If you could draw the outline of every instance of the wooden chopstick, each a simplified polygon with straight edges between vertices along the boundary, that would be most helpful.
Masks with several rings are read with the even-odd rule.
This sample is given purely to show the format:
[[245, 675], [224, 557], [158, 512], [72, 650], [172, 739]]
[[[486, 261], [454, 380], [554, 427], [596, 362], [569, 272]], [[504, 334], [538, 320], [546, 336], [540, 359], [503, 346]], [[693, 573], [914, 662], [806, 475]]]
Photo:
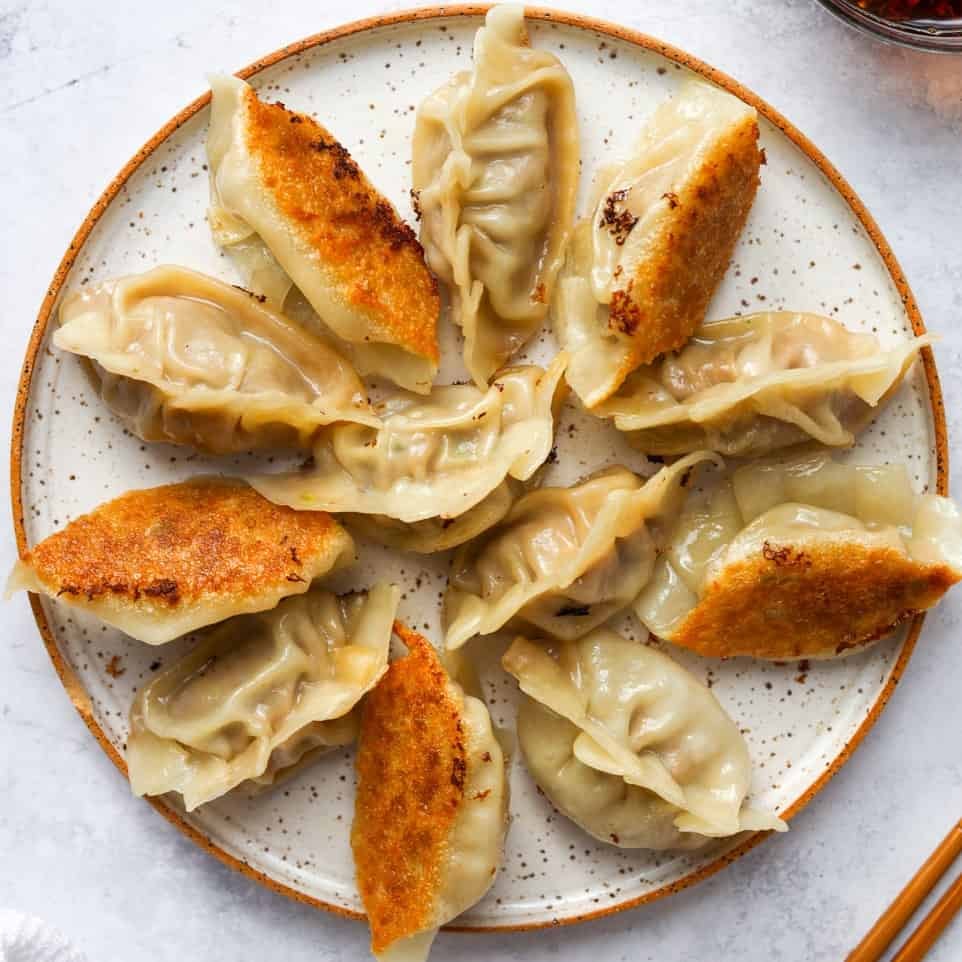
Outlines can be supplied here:
[[[902, 928], [962, 850], [962, 819], [950, 831], [859, 944], [847, 957], [846, 962], [877, 962]], [[932, 922], [934, 929], [929, 942], [925, 944], [924, 952], [945, 926], [958, 906], [956, 902], [953, 908], [943, 910], [943, 914]], [[956, 898], [962, 897], [962, 881], [957, 880], [949, 891], [959, 888]], [[919, 929], [926, 925], [942, 904], [944, 897]], [[906, 956], [901, 962], [908, 962], [922, 956]], [[902, 951], [909, 947], [907, 942]]]
[[960, 874], [942, 896], [931, 911], [909, 937], [890, 962], [919, 962], [962, 906], [962, 874]]

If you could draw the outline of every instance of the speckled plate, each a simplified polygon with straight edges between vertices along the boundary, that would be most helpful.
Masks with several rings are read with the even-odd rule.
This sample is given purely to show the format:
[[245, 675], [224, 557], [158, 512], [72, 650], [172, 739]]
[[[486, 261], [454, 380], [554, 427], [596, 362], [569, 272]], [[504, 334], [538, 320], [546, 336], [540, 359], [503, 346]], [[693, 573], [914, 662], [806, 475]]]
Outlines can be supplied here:
[[[857, 198], [817, 150], [777, 113], [730, 79], [677, 50], [633, 32], [568, 14], [531, 11], [532, 42], [557, 52], [574, 76], [582, 123], [585, 195], [593, 169], [628, 148], [643, 117], [693, 71], [709, 78], [758, 107], [767, 159], [757, 202], [709, 317], [768, 308], [817, 311], [876, 333], [884, 343], [924, 328], [910, 293], [885, 241]], [[94, 396], [77, 360], [47, 348], [49, 321], [64, 290], [167, 262], [181, 263], [233, 281], [239, 279], [212, 244], [204, 217], [207, 199], [204, 141], [209, 114], [206, 95], [181, 112], [136, 155], [98, 201], [71, 244], [42, 307], [25, 362], [14, 424], [12, 494], [17, 534], [21, 550], [110, 496], [205, 471], [240, 471], [251, 461], [206, 459], [184, 449], [138, 443], [115, 422]], [[316, 114], [337, 134], [374, 180], [409, 217], [409, 144], [417, 101], [468, 63], [481, 8], [453, 7], [394, 15], [330, 31], [277, 52], [242, 72], [266, 96]], [[754, 799], [789, 818], [811, 799], [871, 727], [907, 662], [921, 626], [921, 620], [865, 652], [837, 662], [810, 665], [706, 661], [677, 650], [671, 653], [709, 684], [746, 733], [756, 764]], [[599, 844], [554, 812], [517, 761], [512, 772], [512, 825], [503, 869], [489, 895], [457, 923], [464, 928], [521, 928], [577, 921], [671, 894], [721, 868], [761, 839], [743, 837], [691, 856], [625, 851]], [[354, 785], [350, 751], [327, 756], [274, 794], [223, 799], [187, 816], [166, 798], [153, 803], [163, 815], [215, 856], [285, 894], [343, 914], [359, 916], [348, 842]], [[55, 604], [32, 598], [37, 623], [70, 696], [99, 742], [122, 771], [128, 712], [134, 690], [183, 651], [182, 643], [151, 649]], [[945, 428], [932, 356], [925, 358], [860, 443], [858, 458], [906, 462], [919, 489], [945, 489]], [[403, 584], [402, 616], [437, 640], [447, 558], [403, 557], [364, 544], [360, 566], [338, 580], [346, 588], [388, 577]], [[568, 405], [563, 414], [550, 481], [566, 482], [618, 460], [647, 473], [643, 458], [621, 445], [613, 429]], [[482, 659], [488, 700], [498, 723], [512, 726], [515, 684], [495, 668], [501, 645], [474, 645]], [[454, 334], [447, 331], [445, 380], [463, 376]], [[556, 348], [546, 332], [527, 354], [543, 362]]]

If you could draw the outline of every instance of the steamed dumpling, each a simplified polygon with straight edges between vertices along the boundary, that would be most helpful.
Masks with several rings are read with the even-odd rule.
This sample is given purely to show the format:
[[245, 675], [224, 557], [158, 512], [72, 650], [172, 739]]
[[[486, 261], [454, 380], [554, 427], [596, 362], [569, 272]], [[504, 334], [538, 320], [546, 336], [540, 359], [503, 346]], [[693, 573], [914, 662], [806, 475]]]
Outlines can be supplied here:
[[354, 560], [352, 537], [326, 513], [301, 513], [271, 504], [243, 482], [224, 478], [198, 478], [185, 482], [130, 492], [78, 517], [27, 552], [16, 565], [7, 586], [8, 592], [21, 589], [42, 593], [58, 602], [84, 610], [146, 644], [159, 644], [238, 614], [269, 610], [285, 597], [306, 592], [313, 580]]
[[706, 447], [731, 456], [755, 456], [811, 439], [835, 447], [851, 445], [902, 380], [921, 348], [931, 342], [928, 336], [916, 338], [884, 351], [874, 335], [850, 331], [833, 319], [810, 314], [772, 311], [703, 324], [684, 348], [634, 372], [617, 393], [593, 411], [613, 419], [617, 428], [627, 433], [632, 444], [650, 454], [675, 455]]
[[651, 580], [635, 603], [637, 615], [654, 634], [704, 655], [724, 657], [742, 655], [771, 659], [828, 658], [844, 654], [888, 634], [899, 623], [934, 605], [950, 586], [962, 578], [962, 516], [953, 501], [936, 495], [915, 495], [903, 465], [867, 466], [837, 463], [821, 453], [785, 462], [751, 464], [737, 470], [730, 479], [716, 475], [701, 479], [667, 534], [666, 550], [657, 563]]
[[508, 788], [503, 754], [484, 703], [450, 678], [429, 641], [396, 623], [395, 629], [409, 653], [389, 666], [388, 672], [364, 702], [356, 763], [358, 780], [351, 839], [358, 885], [372, 933], [372, 952], [382, 962], [425, 962], [438, 928], [477, 903], [492, 884], [501, 861], [508, 818]]
[[507, 479], [475, 506], [457, 517], [435, 517], [415, 522], [407, 523], [382, 515], [348, 514], [341, 518], [353, 531], [373, 541], [399, 550], [423, 554], [432, 554], [452, 549], [469, 541], [496, 524], [506, 515], [514, 502], [520, 483]]
[[523, 694], [517, 721], [517, 735], [528, 768], [538, 785], [561, 812], [598, 840], [625, 848], [690, 849], [704, 845], [710, 838], [724, 837], [748, 830], [786, 830], [780, 818], [744, 806], [751, 783], [751, 765], [747, 746], [738, 728], [708, 688], [664, 654], [601, 627], [577, 642], [556, 643], [549, 649], [518, 637], [502, 658], [503, 667], [518, 679]]
[[266, 307], [248, 292], [184, 268], [166, 266], [91, 288], [84, 288], [65, 299], [60, 311], [61, 326], [52, 336], [55, 346], [90, 359], [101, 397], [133, 434], [144, 440], [188, 444], [216, 454], [263, 447], [308, 447], [319, 426], [341, 420], [377, 424], [359, 377], [347, 361], [323, 341]]
[[346, 150], [325, 128], [307, 115], [288, 111], [282, 104], [261, 102], [251, 87], [236, 77], [212, 77], [211, 122], [207, 145], [211, 182], [211, 207], [208, 215], [216, 242], [236, 259], [250, 287], [280, 308], [295, 285], [326, 326], [340, 338], [361, 373], [381, 374], [407, 389], [427, 394], [438, 368], [439, 354], [436, 329], [440, 306], [436, 282], [425, 265], [420, 244], [388, 200], [373, 187]]
[[534, 365], [503, 370], [485, 392], [470, 384], [437, 387], [428, 399], [399, 394], [377, 407], [383, 423], [380, 429], [342, 423], [323, 430], [314, 448], [313, 466], [300, 473], [251, 477], [254, 487], [272, 501], [299, 509], [384, 515], [409, 524], [433, 518], [456, 519], [491, 495], [508, 477], [527, 481], [549, 455], [554, 437], [554, 414], [566, 358], [559, 356], [546, 371]]
[[521, 6], [504, 5], [491, 8], [475, 41], [473, 70], [458, 74], [421, 104], [418, 112], [413, 145], [413, 181], [421, 212], [421, 237], [430, 267], [453, 289], [455, 317], [465, 336], [465, 365], [481, 386], [540, 328], [546, 316], [573, 219], [579, 164], [578, 130], [572, 82], [565, 68], [552, 53], [530, 47]]
[[342, 716], [310, 724], [271, 751], [267, 767], [261, 775], [251, 777], [242, 783], [245, 792], [250, 796], [257, 796], [268, 792], [292, 779], [314, 763], [317, 758], [337, 748], [351, 745], [356, 742], [359, 728], [358, 712], [356, 707]]
[[599, 183], [600, 193], [590, 216], [576, 227], [554, 312], [555, 332], [572, 357], [567, 381], [589, 409], [613, 395], [633, 369], [683, 345], [703, 321], [709, 302], [724, 274], [758, 187], [761, 154], [756, 143], [759, 133], [755, 110], [731, 95], [705, 83], [694, 80], [653, 113], [629, 161]]
[[357, 727], [348, 714], [386, 671], [392, 627], [400, 592], [394, 585], [379, 585], [369, 591], [339, 597], [319, 588], [285, 600], [270, 612], [238, 616], [210, 630], [186, 656], [166, 669], [137, 694], [131, 712], [126, 760], [132, 789], [136, 795], [181, 794], [188, 812], [250, 780], [259, 785], [271, 785], [326, 749], [350, 741]]
[[475, 635], [492, 634], [515, 618], [563, 640], [577, 638], [629, 606], [651, 576], [658, 548], [649, 528], [677, 510], [693, 465], [713, 455], [702, 452], [663, 469], [646, 483], [622, 466], [608, 469], [572, 488], [542, 488], [522, 496], [501, 523], [463, 547], [455, 554], [444, 604], [447, 648], [458, 648]]

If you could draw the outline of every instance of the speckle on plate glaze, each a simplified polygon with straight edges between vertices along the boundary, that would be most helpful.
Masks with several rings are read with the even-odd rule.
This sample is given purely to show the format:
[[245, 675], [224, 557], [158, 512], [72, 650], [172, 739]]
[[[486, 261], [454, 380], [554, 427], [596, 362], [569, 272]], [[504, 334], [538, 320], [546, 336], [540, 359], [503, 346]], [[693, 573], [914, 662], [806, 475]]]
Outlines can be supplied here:
[[[774, 126], [762, 120], [762, 143], [767, 155], [761, 190], [709, 318], [779, 307], [824, 313], [877, 334], [885, 345], [912, 331], [903, 303], [877, 251], [850, 208], [813, 162]], [[287, 58], [253, 78], [262, 95], [319, 116], [410, 221], [409, 146], [415, 105], [468, 61], [477, 19], [383, 27]], [[904, 633], [838, 662], [774, 665], [741, 659], [720, 663], [663, 645], [672, 656], [705, 680], [746, 734], [755, 764], [754, 800], [782, 812], [830, 767], [873, 707], [896, 662]], [[250, 456], [216, 459], [166, 445], [144, 445], [120, 427], [100, 403], [79, 364], [44, 347], [37, 354], [22, 446], [26, 538], [32, 544], [109, 497], [203, 472], [237, 473], [268, 461]], [[512, 817], [504, 867], [489, 895], [458, 922], [479, 927], [550, 924], [616, 907], [681, 882], [737, 845], [733, 840], [694, 855], [631, 852], [600, 845], [553, 810], [515, 758], [512, 773]], [[354, 786], [352, 752], [338, 750], [272, 793], [250, 797], [240, 793], [182, 817], [212, 843], [285, 886], [348, 912], [359, 912], [348, 841]], [[212, 244], [207, 225], [206, 109], [182, 125], [148, 157], [107, 208], [73, 265], [67, 288], [174, 261], [237, 282], [230, 263]], [[594, 169], [627, 152], [646, 114], [688, 76], [688, 71], [652, 52], [594, 32], [557, 24], [531, 23], [532, 42], [558, 52], [575, 79], [583, 141], [582, 211]], [[77, 612], [42, 602], [58, 646], [89, 694], [93, 716], [113, 746], [122, 753], [133, 692], [190, 645], [186, 639], [159, 649], [147, 648]], [[855, 457], [865, 460], [907, 462], [919, 491], [935, 484], [934, 422], [922, 371], [918, 368], [859, 444]], [[390, 579], [402, 585], [401, 617], [436, 641], [448, 558], [401, 555], [361, 542], [361, 563], [331, 581], [344, 590]], [[546, 483], [569, 483], [606, 464], [621, 463], [647, 474], [653, 469], [607, 425], [585, 414], [568, 401], [557, 430], [557, 462], [547, 470]], [[493, 718], [500, 725], [513, 725], [516, 684], [497, 667], [505, 638], [473, 643]], [[464, 379], [458, 334], [444, 323], [442, 381]], [[557, 348], [546, 329], [519, 359], [545, 362]], [[614, 626], [639, 639], [645, 635], [628, 615]]]

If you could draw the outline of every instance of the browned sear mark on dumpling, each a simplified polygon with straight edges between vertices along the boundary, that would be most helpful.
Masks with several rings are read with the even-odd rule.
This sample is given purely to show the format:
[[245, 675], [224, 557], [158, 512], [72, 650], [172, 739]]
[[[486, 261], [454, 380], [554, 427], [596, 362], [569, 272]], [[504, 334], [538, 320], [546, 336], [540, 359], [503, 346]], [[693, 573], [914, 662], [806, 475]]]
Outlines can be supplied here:
[[90, 602], [109, 594], [119, 601], [172, 610], [213, 597], [241, 597], [255, 594], [290, 577], [293, 558], [303, 567], [349, 543], [349, 537], [330, 516], [322, 512], [299, 512], [270, 503], [246, 484], [224, 479], [205, 478], [128, 493], [80, 517], [33, 548], [23, 559], [53, 595], [83, 598]]
[[762, 552], [765, 559], [772, 562], [777, 566], [798, 566], [807, 568], [812, 566], [813, 560], [804, 552], [790, 545], [774, 546], [766, 540], [763, 545]]
[[409, 653], [393, 664], [364, 704], [357, 757], [358, 785], [351, 839], [358, 883], [372, 932], [372, 951], [377, 952], [401, 938], [430, 926], [447, 854], [448, 839], [464, 798], [467, 767], [466, 741], [458, 703], [452, 697], [451, 685], [430, 642], [397, 622], [394, 631], [404, 641]]
[[244, 90], [245, 108], [248, 116], [247, 147], [259, 167], [264, 185], [282, 214], [332, 277], [346, 304], [365, 309], [371, 323], [371, 340], [403, 345], [406, 349], [437, 362], [436, 325], [440, 304], [436, 281], [424, 263], [423, 250], [414, 232], [369, 181], [345, 147], [320, 124], [307, 115], [292, 114], [282, 104], [261, 102], [251, 87]]
[[760, 552], [726, 567], [720, 577], [710, 582], [700, 601], [672, 637], [673, 642], [709, 657], [751, 656], [779, 660], [832, 656], [852, 648], [860, 647], [887, 634], [901, 622], [934, 605], [960, 576], [945, 564], [920, 564], [893, 548], [852, 543], [806, 544], [803, 550], [793, 545], [766, 543]]
[[727, 267], [757, 191], [759, 180], [760, 155], [757, 143], [759, 132], [755, 117], [747, 117], [717, 140], [695, 174], [682, 186], [665, 194], [665, 223], [659, 228], [657, 242], [641, 261], [634, 276], [622, 290], [625, 296], [612, 298], [610, 325], [634, 339], [635, 352], [625, 368], [625, 373], [685, 344], [704, 317], [709, 303]]
[[330, 151], [334, 160], [332, 171], [333, 175], [336, 180], [347, 178], [358, 180], [361, 175], [359, 168], [346, 148], [334, 139], [326, 140], [321, 138], [312, 144], [313, 149], [321, 152]]
[[639, 218], [623, 207], [619, 207], [631, 192], [627, 189], [614, 191], [606, 197], [601, 219], [598, 226], [610, 232], [617, 246], [623, 246]]
[[636, 302], [632, 293], [634, 282], [630, 280], [625, 289], [615, 290], [612, 295], [608, 322], [610, 327], [629, 337], [634, 336], [644, 319], [642, 310]]

